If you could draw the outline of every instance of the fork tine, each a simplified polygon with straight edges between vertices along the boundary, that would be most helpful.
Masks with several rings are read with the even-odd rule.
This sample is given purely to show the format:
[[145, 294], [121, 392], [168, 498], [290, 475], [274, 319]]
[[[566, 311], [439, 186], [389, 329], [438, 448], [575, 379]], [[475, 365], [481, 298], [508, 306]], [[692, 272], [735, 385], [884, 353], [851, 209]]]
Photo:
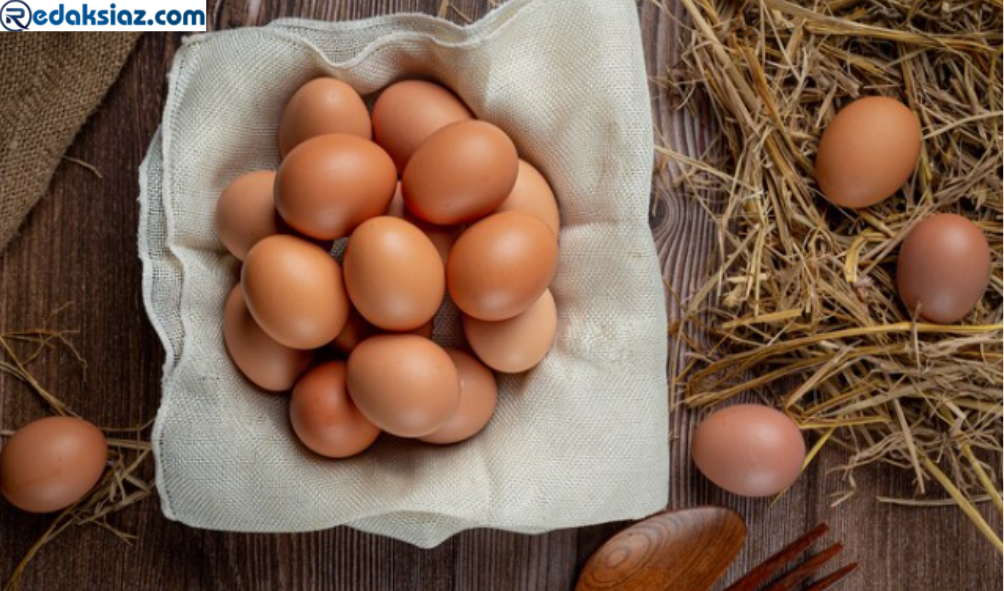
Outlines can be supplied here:
[[838, 543], [812, 556], [803, 563], [793, 569], [765, 590], [766, 591], [789, 591], [804, 581], [808, 579], [825, 564], [843, 550], [843, 545]]
[[858, 563], [851, 563], [812, 584], [812, 585], [804, 591], [825, 591], [835, 586], [858, 568]]
[[772, 556], [759, 566], [755, 568], [744, 577], [729, 587], [724, 591], [754, 591], [780, 571], [816, 541], [828, 532], [829, 527], [825, 522], [818, 525], [796, 541]]

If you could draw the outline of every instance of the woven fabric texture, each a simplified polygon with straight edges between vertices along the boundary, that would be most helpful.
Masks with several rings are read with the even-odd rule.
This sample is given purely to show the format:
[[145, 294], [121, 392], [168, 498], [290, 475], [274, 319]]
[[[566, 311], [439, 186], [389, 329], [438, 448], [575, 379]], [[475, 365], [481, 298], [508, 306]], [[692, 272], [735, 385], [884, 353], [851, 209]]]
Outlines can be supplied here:
[[[141, 170], [140, 255], [143, 261], [145, 307], [166, 348], [162, 400], [154, 431], [158, 489], [166, 516], [200, 528], [268, 532], [317, 530], [343, 524], [431, 548], [464, 528], [487, 527], [530, 533], [644, 516], [666, 506], [668, 491], [668, 423], [665, 302], [661, 274], [648, 223], [653, 144], [649, 98], [636, 6], [633, 0], [513, 0], [472, 26], [460, 27], [427, 16], [399, 15], [339, 24], [284, 19], [264, 28], [237, 30], [191, 37], [175, 58], [163, 121]], [[500, 378], [500, 405], [487, 430], [466, 443], [440, 449], [384, 435], [368, 452], [349, 460], [327, 461], [298, 446], [288, 424], [286, 397], [262, 393], [245, 381], [227, 358], [221, 335], [224, 302], [240, 268], [217, 239], [212, 220], [217, 198], [229, 181], [246, 171], [277, 167], [276, 129], [283, 104], [300, 85], [321, 74], [341, 78], [370, 98], [393, 81], [415, 77], [432, 78], [452, 87], [477, 115], [509, 132], [522, 156], [546, 174], [559, 198], [563, 223], [559, 269], [552, 288], [560, 311], [554, 349], [540, 366], [525, 374]], [[436, 324], [437, 339], [456, 342], [455, 311], [446, 307]]]
[[10, 33], [0, 34], [0, 70], [3, 74], [3, 82], [0, 86], [0, 253], [6, 247], [28, 213], [45, 193], [51, 179], [64, 153], [81, 127], [116, 79], [139, 34], [135, 33]]

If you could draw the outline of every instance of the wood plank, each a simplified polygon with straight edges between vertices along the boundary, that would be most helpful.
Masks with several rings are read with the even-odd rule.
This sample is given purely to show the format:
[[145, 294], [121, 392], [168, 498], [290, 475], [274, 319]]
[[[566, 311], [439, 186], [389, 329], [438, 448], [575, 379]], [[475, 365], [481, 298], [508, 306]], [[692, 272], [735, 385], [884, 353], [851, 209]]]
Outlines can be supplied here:
[[[102, 108], [81, 133], [68, 153], [99, 168], [103, 180], [71, 162], [60, 167], [50, 191], [0, 261], [0, 328], [19, 328], [41, 324], [55, 307], [74, 301], [57, 325], [81, 330], [75, 341], [89, 363], [85, 373], [73, 367], [68, 356], [43, 359], [35, 369], [42, 380], [82, 414], [109, 425], [133, 425], [151, 418], [157, 409], [162, 351], [142, 309], [139, 263], [136, 254], [137, 189], [136, 170], [161, 116], [167, 71], [181, 35], [149, 34], [143, 38]], [[141, 535], [135, 546], [127, 547], [99, 528], [80, 528], [61, 537], [36, 559], [24, 580], [23, 589], [264, 589], [467, 590], [571, 590], [577, 568], [621, 524], [607, 524], [531, 537], [487, 530], [465, 532], [430, 552], [345, 528], [309, 534], [271, 536], [198, 531], [163, 519], [155, 500], [115, 517], [117, 526]], [[846, 588], [871, 590], [918, 589], [984, 590], [996, 587], [1001, 578], [1001, 561], [954, 509], [918, 510], [878, 506], [873, 494], [905, 494], [910, 486], [907, 476], [867, 470], [859, 476], [860, 495], [836, 509], [829, 509], [829, 493], [842, 487], [837, 476], [824, 476], [840, 459], [829, 456], [779, 503], [739, 502], [708, 485], [691, 467], [687, 455], [689, 435], [697, 417], [681, 411], [674, 415], [672, 435], [672, 507], [717, 503], [735, 507], [750, 518], [750, 543], [731, 573], [731, 580], [790, 541], [818, 520], [829, 519], [836, 538], [847, 543], [847, 560], [860, 560], [864, 569]], [[209, 3], [213, 29], [262, 24], [283, 16], [347, 19], [404, 11], [437, 14], [441, 0], [225, 0]], [[702, 269], [699, 255], [711, 239], [710, 228], [684, 195], [667, 195], [658, 218], [674, 228], [671, 241], [660, 246], [678, 292], [693, 293]], [[49, 518], [23, 514], [0, 502], [0, 577], [5, 576], [43, 529]], [[680, 26], [646, 1], [639, 5], [651, 74], [662, 74], [675, 63], [674, 44]], [[692, 153], [707, 140], [693, 118], [674, 110], [665, 93], [654, 93], [653, 102], [660, 136]], [[0, 424], [10, 429], [41, 415], [41, 408], [22, 386], [0, 376]], [[446, 15], [457, 22], [481, 16], [495, 4], [489, 0], [461, 0]]]

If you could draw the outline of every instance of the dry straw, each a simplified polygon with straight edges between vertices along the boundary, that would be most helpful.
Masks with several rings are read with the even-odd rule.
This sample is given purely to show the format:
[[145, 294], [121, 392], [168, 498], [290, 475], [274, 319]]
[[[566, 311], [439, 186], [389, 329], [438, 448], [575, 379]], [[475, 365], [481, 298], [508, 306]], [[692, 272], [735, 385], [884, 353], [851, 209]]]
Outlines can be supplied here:
[[[97, 485], [81, 500], [57, 515], [43, 534], [27, 551], [4, 586], [3, 591], [17, 591], [20, 580], [30, 562], [45, 545], [73, 526], [92, 525], [102, 527], [125, 542], [131, 543], [135, 536], [118, 530], [107, 518], [149, 497], [153, 491], [153, 484], [148, 478], [151, 450], [146, 435], [149, 424], [137, 427], [122, 429], [104, 428], [110, 448], [108, 467]], [[83, 360], [70, 340], [71, 332], [43, 328], [0, 334], [0, 371], [23, 383], [42, 400], [54, 415], [78, 416], [56, 396], [45, 388], [32, 374], [30, 367], [44, 355], [62, 349], [68, 351], [78, 363], [83, 364]], [[0, 430], [0, 436], [8, 437], [14, 434], [12, 430]]]
[[[1001, 510], [1002, 394], [1002, 0], [951, 2], [916, 0], [826, 0], [796, 4], [783, 0], [680, 0], [689, 14], [690, 46], [663, 83], [685, 109], [708, 100], [718, 140], [701, 158], [688, 158], [668, 147], [659, 150], [679, 173], [666, 180], [701, 201], [717, 228], [717, 251], [706, 282], [693, 294], [681, 294], [684, 314], [670, 331], [693, 352], [674, 372], [674, 395], [693, 408], [717, 405], [739, 396], [761, 395], [777, 403], [805, 429], [819, 433], [809, 461], [824, 447], [839, 446], [848, 452], [844, 475], [848, 488], [834, 499], [839, 503], [853, 491], [853, 469], [878, 463], [912, 472], [918, 495], [913, 499], [880, 499], [887, 502], [936, 506], [948, 500], [962, 509], [998, 550], [1003, 550], [998, 532], [985, 521], [975, 503], [988, 501]], [[812, 178], [818, 136], [839, 107], [858, 97], [876, 94], [897, 97], [917, 113], [924, 129], [924, 148], [916, 174], [897, 195], [880, 205], [858, 212], [833, 207], [821, 196]], [[898, 246], [914, 224], [935, 212], [955, 212], [969, 217], [985, 231], [993, 250], [992, 284], [976, 309], [958, 326], [942, 326], [917, 322], [898, 301], [893, 275]]]

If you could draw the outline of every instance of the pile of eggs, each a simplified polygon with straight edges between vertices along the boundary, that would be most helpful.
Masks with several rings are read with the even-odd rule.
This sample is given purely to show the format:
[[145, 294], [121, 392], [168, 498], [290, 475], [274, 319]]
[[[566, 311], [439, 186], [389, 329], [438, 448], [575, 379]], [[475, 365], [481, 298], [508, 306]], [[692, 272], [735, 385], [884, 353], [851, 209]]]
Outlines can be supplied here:
[[[824, 196], [835, 205], [860, 210], [877, 204], [895, 194], [913, 175], [921, 154], [923, 137], [918, 117], [904, 104], [887, 97], [866, 97], [853, 102], [838, 112], [821, 137], [815, 165], [816, 180]], [[965, 319], [982, 298], [990, 283], [991, 259], [989, 243], [981, 229], [969, 219], [955, 214], [935, 214], [917, 223], [907, 234], [897, 257], [896, 279], [899, 296], [909, 314], [924, 321], [949, 324]], [[805, 443], [795, 422], [782, 412], [762, 405], [741, 404], [720, 409], [707, 416], [695, 432], [690, 452], [695, 465], [711, 482], [732, 493], [752, 497], [773, 496], [785, 490], [798, 479], [806, 457]]]
[[[216, 222], [221, 243], [242, 263], [240, 281], [226, 301], [223, 328], [226, 350], [241, 373], [260, 388], [277, 393], [292, 390], [289, 411], [292, 428], [304, 446], [324, 457], [345, 458], [366, 450], [382, 432], [435, 444], [452, 444], [468, 439], [486, 427], [495, 410], [497, 395], [496, 373], [520, 373], [535, 367], [549, 353], [557, 325], [557, 309], [549, 287], [557, 267], [560, 217], [553, 191], [539, 171], [519, 157], [513, 141], [497, 126], [475, 119], [468, 107], [447, 88], [419, 79], [397, 82], [379, 93], [371, 113], [355, 89], [334, 78], [318, 78], [301, 87], [286, 104], [279, 124], [278, 147], [282, 159], [277, 171], [254, 171], [238, 177], [228, 185], [217, 203]], [[434, 320], [447, 295], [462, 314], [463, 334], [470, 349], [444, 348], [431, 339]], [[330, 254], [335, 241], [344, 241], [341, 262]]]

